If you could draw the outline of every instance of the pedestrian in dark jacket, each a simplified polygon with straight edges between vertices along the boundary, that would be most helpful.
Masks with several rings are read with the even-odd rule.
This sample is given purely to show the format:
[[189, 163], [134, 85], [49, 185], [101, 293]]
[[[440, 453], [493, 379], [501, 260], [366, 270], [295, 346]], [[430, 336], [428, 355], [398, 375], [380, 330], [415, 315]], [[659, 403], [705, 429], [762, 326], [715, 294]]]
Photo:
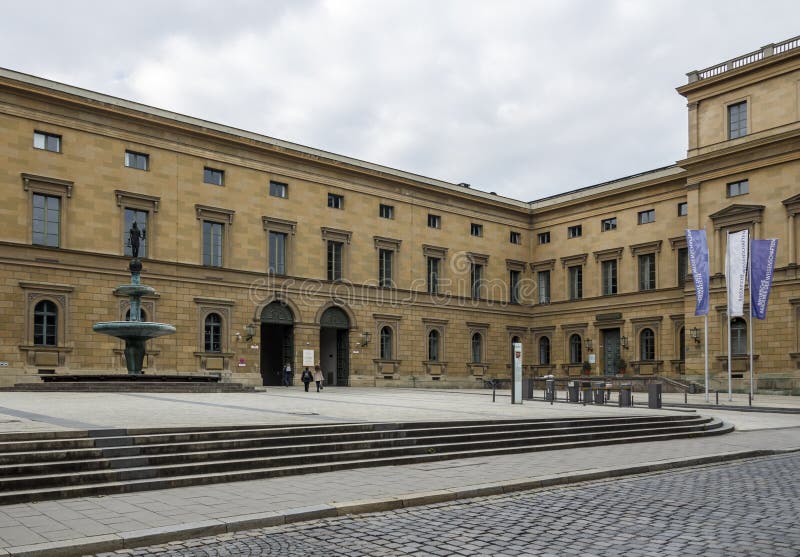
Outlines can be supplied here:
[[287, 387], [291, 385], [292, 377], [292, 369], [291, 364], [287, 359], [283, 372], [283, 385]]
[[305, 392], [309, 392], [309, 385], [313, 378], [311, 373], [307, 366], [305, 367], [303, 373], [302, 371], [301, 379], [304, 385]]

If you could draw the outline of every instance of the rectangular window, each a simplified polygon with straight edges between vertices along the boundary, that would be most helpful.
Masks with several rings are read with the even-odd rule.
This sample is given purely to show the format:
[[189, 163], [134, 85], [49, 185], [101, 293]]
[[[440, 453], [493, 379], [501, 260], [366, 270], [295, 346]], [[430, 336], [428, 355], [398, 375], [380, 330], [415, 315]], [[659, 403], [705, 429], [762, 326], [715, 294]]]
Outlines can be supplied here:
[[603, 219], [601, 222], [601, 231], [605, 232], [606, 231], [615, 230], [617, 227], [617, 220], [615, 216], [611, 218]]
[[617, 260], [613, 260], [601, 261], [602, 273], [602, 295], [614, 295], [618, 293], [617, 286]]
[[728, 106], [728, 138], [733, 139], [747, 135], [747, 101], [737, 103]]
[[470, 271], [471, 297], [474, 299], [481, 299], [481, 291], [483, 271], [483, 265], [474, 263], [472, 263]]
[[642, 211], [638, 213], [638, 223], [639, 225], [655, 222], [655, 209], [650, 210]]
[[269, 192], [270, 196], [284, 198], [288, 197], [288, 184], [272, 181], [270, 181], [269, 188]]
[[440, 258], [432, 257], [427, 257], [427, 289], [428, 293], [435, 294], [439, 293], [439, 283], [441, 260]]
[[287, 233], [269, 231], [269, 272], [279, 275], [286, 275], [286, 253]]
[[678, 203], [677, 209], [678, 211], [678, 216], [687, 216], [688, 214], [688, 203], [686, 202], [685, 202]]
[[327, 279], [331, 281], [341, 280], [343, 275], [342, 269], [343, 257], [343, 242], [328, 241], [327, 246]]
[[392, 250], [380, 249], [379, 252], [379, 286], [389, 288], [394, 287], [393, 274], [393, 257], [394, 253]]
[[518, 270], [509, 270], [509, 302], [512, 304], [520, 304], [520, 284], [521, 272]]
[[568, 268], [569, 284], [569, 294], [570, 300], [580, 300], [582, 297], [582, 266], [578, 265], [576, 266], [572, 266]]
[[43, 132], [35, 131], [34, 134], [33, 144], [34, 148], [55, 152], [61, 152], [61, 136]]
[[641, 291], [652, 290], [656, 288], [656, 261], [654, 252], [649, 254], [643, 254], [638, 256], [639, 272], [639, 290]]
[[51, 247], [59, 247], [60, 237], [60, 197], [40, 194], [33, 194], [32, 235], [32, 243], [36, 245], [41, 245]]
[[438, 215], [428, 214], [427, 223], [428, 221], [428, 227], [430, 228], [441, 229], [441, 217]]
[[726, 188], [728, 197], [732, 197], [742, 195], [749, 193], [749, 180], [743, 180], [738, 182], [728, 183]]
[[125, 166], [131, 168], [142, 170], [149, 170], [149, 155], [126, 150], [125, 153]]
[[471, 223], [470, 232], [472, 236], [481, 237], [483, 236], [483, 225], [474, 223]]
[[574, 238], [582, 236], [582, 225], [575, 225], [573, 226], [569, 226], [568, 229], [568, 238]]
[[510, 234], [510, 243], [515, 244], [521, 244], [521, 237], [522, 237], [520, 232], [511, 231]]
[[550, 243], [550, 232], [548, 231], [546, 232], [538, 233], [537, 236], [538, 244], [546, 244]]
[[379, 206], [379, 218], [392, 219], [394, 218], [394, 207], [389, 205], [381, 204]]
[[686, 280], [688, 273], [688, 248], [678, 248], [677, 252], [678, 282], [678, 286], [683, 286]]
[[335, 194], [328, 193], [328, 207], [336, 209], [343, 209], [343, 196]]
[[147, 242], [148, 212], [142, 210], [127, 208], [124, 209], [124, 256], [132, 256], [132, 247], [130, 244], [129, 230], [133, 227], [132, 226], [135, 221], [140, 232], [139, 249], [138, 253], [140, 258], [147, 258]]
[[539, 304], [549, 304], [551, 299], [550, 294], [550, 270], [540, 271], [537, 274], [537, 279], [538, 301]]
[[208, 167], [204, 167], [204, 183], [220, 186], [222, 186], [224, 182], [224, 171], [222, 170], [215, 169]]
[[203, 266], [220, 267], [223, 265], [223, 255], [222, 250], [223, 244], [224, 224], [208, 221], [203, 221]]

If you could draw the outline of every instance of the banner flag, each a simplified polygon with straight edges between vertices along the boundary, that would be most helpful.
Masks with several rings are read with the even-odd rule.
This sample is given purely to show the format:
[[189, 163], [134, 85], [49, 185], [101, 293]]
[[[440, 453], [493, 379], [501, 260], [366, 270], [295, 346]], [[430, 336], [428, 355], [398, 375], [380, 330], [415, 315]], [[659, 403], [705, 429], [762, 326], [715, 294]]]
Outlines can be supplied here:
[[696, 305], [695, 316], [707, 315], [709, 311], [709, 256], [706, 232], [705, 230], [691, 230], [687, 229], [686, 234], [687, 248], [691, 272], [695, 287], [696, 297]]
[[748, 261], [749, 230], [742, 231], [728, 234], [725, 269], [727, 292], [728, 317], [744, 316], [744, 303]]
[[751, 282], [750, 287], [752, 315], [761, 320], [766, 318], [767, 307], [772, 281], [778, 242], [777, 238], [767, 240], [751, 240]]

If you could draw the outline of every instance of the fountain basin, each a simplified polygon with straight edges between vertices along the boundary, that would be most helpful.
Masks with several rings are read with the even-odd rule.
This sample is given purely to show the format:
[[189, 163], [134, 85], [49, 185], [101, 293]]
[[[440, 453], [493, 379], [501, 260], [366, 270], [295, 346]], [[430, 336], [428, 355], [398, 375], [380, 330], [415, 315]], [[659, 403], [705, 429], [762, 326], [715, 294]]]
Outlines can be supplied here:
[[175, 327], [168, 324], [152, 322], [132, 321], [117, 321], [113, 322], [100, 322], [93, 325], [93, 331], [120, 338], [126, 342], [124, 351], [127, 369], [129, 374], [142, 374], [145, 351], [145, 342], [149, 339], [176, 333]]
[[113, 336], [123, 339], [134, 338], [149, 339], [171, 334], [175, 334], [176, 330], [174, 326], [168, 324], [152, 322], [132, 321], [114, 321], [110, 322], [101, 322], [93, 324], [93, 330], [96, 332]]
[[138, 284], [127, 284], [119, 286], [114, 290], [115, 294], [122, 296], [131, 296], [140, 297], [155, 294], [155, 289], [149, 286]]

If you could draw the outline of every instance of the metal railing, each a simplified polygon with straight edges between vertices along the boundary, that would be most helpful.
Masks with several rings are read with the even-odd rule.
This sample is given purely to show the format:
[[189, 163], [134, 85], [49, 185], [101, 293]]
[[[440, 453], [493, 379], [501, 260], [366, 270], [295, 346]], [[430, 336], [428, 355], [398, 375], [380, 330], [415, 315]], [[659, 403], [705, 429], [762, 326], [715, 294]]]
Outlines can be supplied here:
[[687, 73], [688, 83], [693, 83], [700, 80], [710, 78], [724, 73], [762, 60], [771, 56], [781, 54], [800, 47], [800, 36], [799, 36], [777, 43], [766, 45], [757, 50], [701, 70], [695, 70]]

